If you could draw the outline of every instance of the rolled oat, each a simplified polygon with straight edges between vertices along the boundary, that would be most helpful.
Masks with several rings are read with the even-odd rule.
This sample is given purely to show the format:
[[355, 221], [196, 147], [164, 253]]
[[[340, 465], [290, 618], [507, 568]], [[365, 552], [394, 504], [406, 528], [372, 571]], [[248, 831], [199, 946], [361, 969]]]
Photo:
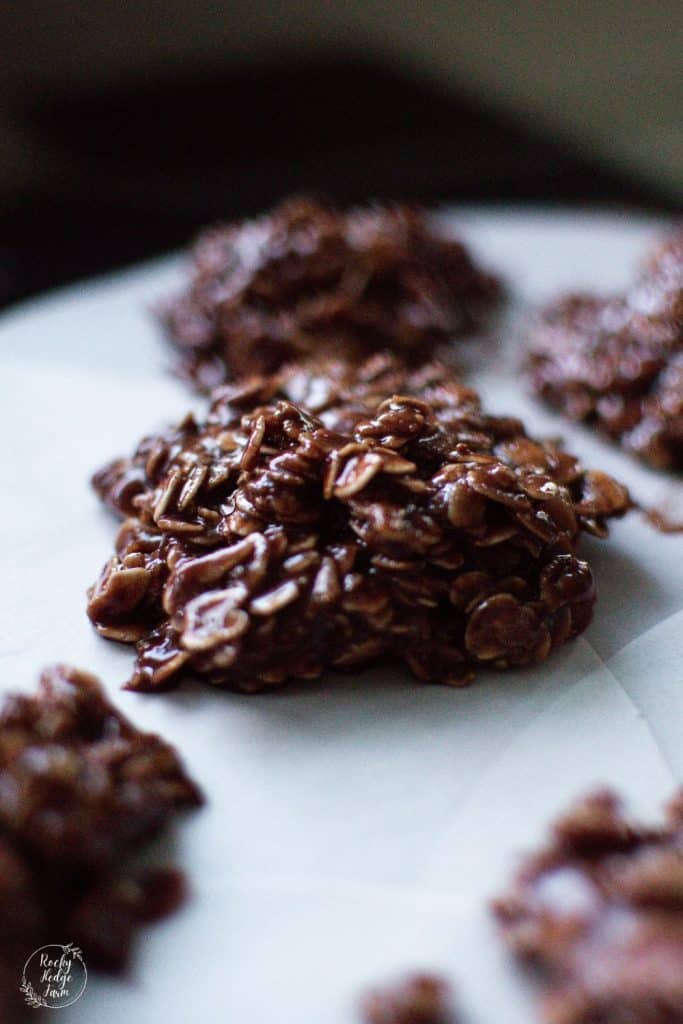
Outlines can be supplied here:
[[176, 684], [183, 674], [195, 674], [216, 685], [247, 691], [268, 689], [292, 679], [313, 679], [326, 669], [355, 669], [381, 659], [403, 660], [419, 679], [459, 685], [469, 682], [477, 666], [509, 667], [537, 662], [589, 624], [595, 595], [592, 573], [577, 552], [581, 532], [605, 536], [607, 520], [629, 508], [628, 492], [603, 473], [587, 471], [563, 449], [528, 438], [519, 420], [485, 415], [476, 396], [436, 363], [412, 372], [384, 355], [354, 371], [344, 363], [325, 362], [317, 369], [293, 366], [274, 377], [253, 379], [217, 390], [205, 424], [188, 417], [176, 428], [143, 440], [131, 459], [118, 459], [95, 475], [97, 493], [124, 518], [113, 555], [89, 596], [88, 613], [102, 636], [137, 645], [138, 658], [130, 686], [153, 691]]
[[130, 859], [182, 809], [197, 806], [202, 800], [197, 788], [186, 775], [175, 750], [156, 735], [141, 732], [110, 704], [96, 678], [67, 666], [57, 666], [42, 673], [38, 694], [7, 696], [0, 715], [0, 960], [14, 966], [6, 981], [18, 990], [22, 963], [38, 946], [67, 937], [82, 948], [87, 965], [117, 969], [124, 966], [137, 925], [171, 911], [183, 899], [184, 883], [181, 873], [173, 868], [136, 868]]
[[625, 815], [619, 799], [611, 792], [598, 792], [580, 801], [554, 824], [551, 840], [545, 848], [523, 861], [509, 892], [493, 905], [503, 936], [515, 955], [541, 973], [546, 988], [541, 1015], [550, 1024], [680, 1024], [683, 1020], [683, 790], [672, 802], [666, 823], [660, 828], [643, 827]]
[[589, 294], [575, 294], [562, 297], [542, 310], [531, 333], [529, 363], [532, 386], [541, 396], [571, 418], [596, 424], [603, 432], [657, 468], [683, 469], [683, 228], [653, 251], [641, 277], [625, 295], [605, 298]]
[[227, 379], [277, 370], [285, 361], [342, 350], [349, 359], [357, 361], [375, 350], [386, 348], [412, 361], [425, 361], [435, 345], [472, 328], [499, 294], [498, 282], [475, 266], [463, 245], [438, 234], [419, 211], [405, 206], [373, 206], [344, 213], [310, 199], [291, 199], [260, 219], [208, 229], [199, 239], [193, 251], [189, 285], [182, 294], [163, 305], [160, 314], [168, 335], [180, 358], [180, 370], [197, 386], [206, 390]]

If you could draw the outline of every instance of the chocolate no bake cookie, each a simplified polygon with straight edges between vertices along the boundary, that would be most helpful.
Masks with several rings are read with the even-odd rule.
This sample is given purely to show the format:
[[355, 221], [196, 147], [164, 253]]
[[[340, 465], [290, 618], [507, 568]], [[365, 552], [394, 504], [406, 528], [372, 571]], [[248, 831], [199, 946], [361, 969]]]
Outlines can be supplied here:
[[110, 704], [96, 678], [71, 668], [59, 666], [44, 671], [37, 694], [7, 696], [0, 712], [0, 960], [6, 969], [0, 980], [18, 990], [23, 962], [40, 944], [69, 940], [82, 948], [88, 967], [122, 968], [137, 925], [168, 913], [181, 901], [184, 891], [183, 877], [176, 869], [136, 867], [131, 857], [162, 830], [179, 810], [196, 806], [202, 801], [197, 787], [189, 780], [174, 749], [157, 736], [139, 731]]
[[457, 1018], [452, 1003], [452, 995], [450, 986], [447, 981], [433, 974], [414, 974], [389, 985], [370, 990], [361, 1000], [361, 1013], [364, 1024], [457, 1024]]
[[98, 494], [124, 518], [113, 556], [89, 596], [88, 613], [102, 636], [137, 645], [138, 657], [130, 687], [155, 691], [176, 684], [182, 674], [195, 674], [214, 684], [244, 691], [265, 690], [291, 679], [315, 679], [325, 668], [354, 669], [382, 659], [402, 659], [419, 679], [461, 685], [470, 680], [476, 666], [508, 667], [542, 661], [551, 650], [587, 628], [596, 595], [590, 567], [576, 556], [582, 531], [604, 536], [607, 520], [629, 508], [628, 492], [604, 473], [588, 471], [559, 447], [528, 438], [519, 420], [485, 415], [476, 396], [437, 364], [412, 372], [386, 357], [374, 357], [356, 373], [345, 364], [324, 363], [319, 374], [299, 367], [217, 390], [205, 424], [188, 415], [175, 429], [144, 439], [132, 458], [114, 461], [94, 477]]
[[683, 469], [683, 228], [653, 251], [639, 279], [625, 295], [605, 298], [589, 294], [568, 295], [546, 307], [538, 317], [530, 338], [530, 377], [536, 392], [571, 418], [596, 424], [602, 431], [651, 464], [666, 469]]
[[496, 902], [494, 909], [505, 939], [517, 957], [533, 966], [547, 979], [542, 1018], [550, 1024], [681, 1024], [683, 1020], [683, 790], [670, 805], [667, 821], [660, 829], [644, 827], [627, 818], [617, 797], [606, 791], [585, 798], [555, 823], [549, 845], [523, 862], [510, 893]]
[[383, 347], [412, 361], [426, 361], [437, 344], [472, 328], [500, 293], [496, 280], [476, 267], [463, 245], [438, 233], [418, 210], [400, 205], [366, 207], [345, 213], [310, 199], [292, 199], [257, 219], [216, 227], [203, 232], [194, 248], [187, 290], [159, 308], [167, 334], [179, 353], [181, 372], [205, 391], [227, 379], [274, 371], [287, 361], [333, 351], [355, 361]]

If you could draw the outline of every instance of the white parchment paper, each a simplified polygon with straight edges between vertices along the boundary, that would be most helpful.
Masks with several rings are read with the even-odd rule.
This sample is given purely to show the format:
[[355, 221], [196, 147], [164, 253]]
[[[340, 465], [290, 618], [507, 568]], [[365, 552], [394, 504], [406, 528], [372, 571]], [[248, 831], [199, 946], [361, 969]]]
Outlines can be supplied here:
[[[358, 990], [410, 968], [439, 968], [453, 980], [469, 1024], [529, 1024], [533, 995], [494, 938], [485, 903], [504, 881], [519, 851], [537, 842], [545, 824], [566, 802], [597, 782], [617, 785], [643, 814], [653, 817], [683, 771], [683, 536], [660, 536], [635, 515], [614, 527], [610, 542], [586, 542], [601, 589], [595, 620], [584, 636], [534, 671], [482, 676], [468, 691], [418, 685], [402, 672], [372, 672], [289, 688], [268, 696], [243, 697], [193, 685], [159, 698], [120, 692], [132, 662], [131, 651], [97, 638], [85, 618], [84, 593], [110, 552], [116, 524], [89, 490], [88, 475], [112, 455], [129, 452], [140, 436], [199, 403], [165, 371], [166, 355], [147, 307], [179, 280], [179, 261], [168, 260], [34, 302], [0, 321], [0, 407], [3, 469], [0, 508], [0, 687], [31, 689], [41, 666], [61, 659], [98, 673], [127, 714], [176, 743], [208, 796], [207, 808], [188, 818], [161, 849], [187, 870], [194, 894], [184, 910], [141, 935], [130, 976], [113, 980], [92, 975], [82, 1000], [60, 1013], [62, 1024], [202, 1021], [271, 1024], [353, 1024]], [[628, 482], [638, 498], [655, 503], [681, 487], [670, 477], [648, 471], [586, 430], [569, 427], [528, 398], [515, 367], [515, 337], [525, 305], [566, 287], [619, 288], [661, 225], [618, 215], [462, 210], [451, 218], [482, 258], [509, 281], [514, 301], [506, 332], [511, 342], [476, 375], [490, 409], [520, 413], [536, 432], [564, 435], [573, 450]]]

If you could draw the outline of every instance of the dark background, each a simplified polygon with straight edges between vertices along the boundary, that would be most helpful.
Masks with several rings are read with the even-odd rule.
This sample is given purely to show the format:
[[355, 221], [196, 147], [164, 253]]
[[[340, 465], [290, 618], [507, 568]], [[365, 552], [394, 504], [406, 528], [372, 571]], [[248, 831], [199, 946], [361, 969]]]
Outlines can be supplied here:
[[[211, 25], [193, 21], [192, 61], [182, 49], [183, 35], [167, 24], [165, 50], [159, 50], [158, 32], [137, 39], [136, 15], [117, 8], [116, 36], [107, 36], [104, 4], [72, 5], [71, 21], [49, 22], [59, 16], [39, 0], [18, 7], [6, 33], [8, 86], [0, 100], [0, 307], [59, 284], [131, 263], [184, 244], [207, 221], [253, 214], [291, 192], [314, 192], [346, 204], [377, 197], [424, 201], [606, 204], [623, 208], [679, 213], [674, 170], [658, 151], [665, 175], [634, 174], [633, 161], [618, 159], [624, 132], [605, 118], [605, 153], [589, 107], [586, 122], [598, 144], [592, 148], [562, 129], [564, 115], [581, 108], [575, 84], [558, 84], [556, 70], [569, 77], [573, 62], [581, 61], [577, 82], [611, 48], [611, 59], [626, 83], [634, 80], [629, 53], [606, 32], [598, 40], [576, 4], [577, 36], [584, 50], [544, 52], [546, 93], [536, 106], [523, 96], [536, 70], [527, 34], [482, 41], [482, 83], [497, 70], [484, 63], [492, 44], [511, 56], [508, 93], [458, 83], [437, 44], [442, 28], [457, 36], [457, 13], [473, 6], [433, 4], [440, 17], [428, 26], [444, 73], [431, 74], [429, 36], [414, 36], [428, 60], [426, 65], [346, 41], [318, 53], [316, 45], [253, 48], [232, 59], [227, 51], [239, 49], [239, 36], [229, 36], [205, 58], [201, 57]], [[648, 98], [670, 110], [677, 79], [669, 74]], [[592, 89], [618, 120], [619, 97]], [[548, 22], [534, 27], [552, 41], [552, 11], [540, 4]], [[280, 4], [285, 36], [297, 7]], [[128, 29], [137, 61], [123, 68]], [[647, 51], [634, 57], [651, 68], [652, 37], [647, 37]], [[624, 47], [634, 48], [640, 27], [635, 24]], [[620, 85], [612, 68], [605, 80], [616, 91]], [[635, 85], [625, 104], [646, 91]], [[477, 55], [466, 64], [476, 79]], [[81, 10], [92, 19], [78, 25]], [[10, 143], [20, 139], [16, 159]], [[666, 20], [656, 30], [665, 36]]]

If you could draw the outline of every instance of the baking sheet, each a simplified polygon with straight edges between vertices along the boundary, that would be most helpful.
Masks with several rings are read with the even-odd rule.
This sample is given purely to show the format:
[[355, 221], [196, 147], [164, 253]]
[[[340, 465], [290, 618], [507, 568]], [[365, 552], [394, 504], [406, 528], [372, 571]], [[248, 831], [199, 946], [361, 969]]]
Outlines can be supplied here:
[[[652, 815], [683, 774], [683, 537], [658, 535], [635, 514], [615, 526], [609, 543], [586, 541], [601, 590], [595, 620], [585, 635], [535, 670], [482, 675], [472, 688], [460, 691], [418, 685], [402, 671], [368, 671], [247, 698], [192, 684], [163, 698], [125, 693], [118, 688], [133, 662], [131, 651], [97, 638], [85, 618], [84, 594], [111, 550], [116, 523], [89, 491], [88, 475], [110, 456], [129, 451], [141, 435], [201, 404], [164, 370], [168, 359], [147, 308], [179, 281], [180, 262], [173, 258], [33, 302], [0, 321], [0, 390], [3, 449], [0, 661], [2, 690], [33, 687], [40, 666], [63, 659], [99, 674], [125, 713], [176, 743], [209, 799], [205, 809], [187, 819], [158, 850], [187, 869], [193, 896], [183, 911], [142, 933], [129, 977], [114, 980], [91, 974], [84, 997], [59, 1015], [63, 1024], [127, 1024], [131, 1019], [178, 1024], [193, 1020], [295, 1024], [354, 1024], [359, 989], [403, 971], [421, 967], [441, 970], [454, 981], [466, 1023], [529, 1024], [534, 994], [494, 939], [485, 901], [500, 888], [520, 851], [536, 842], [547, 820], [570, 799], [595, 783], [617, 785], [643, 814]], [[572, 428], [528, 399], [515, 371], [515, 340], [524, 306], [564, 287], [618, 288], [662, 225], [617, 215], [502, 210], [456, 211], [450, 216], [480, 257], [505, 276], [514, 295], [506, 332], [511, 341], [476, 379], [490, 409], [523, 414], [531, 429], [564, 437], [587, 461], [617, 474], [644, 500], [656, 502], [681, 488], [672, 478], [649, 471], [581, 428]]]

